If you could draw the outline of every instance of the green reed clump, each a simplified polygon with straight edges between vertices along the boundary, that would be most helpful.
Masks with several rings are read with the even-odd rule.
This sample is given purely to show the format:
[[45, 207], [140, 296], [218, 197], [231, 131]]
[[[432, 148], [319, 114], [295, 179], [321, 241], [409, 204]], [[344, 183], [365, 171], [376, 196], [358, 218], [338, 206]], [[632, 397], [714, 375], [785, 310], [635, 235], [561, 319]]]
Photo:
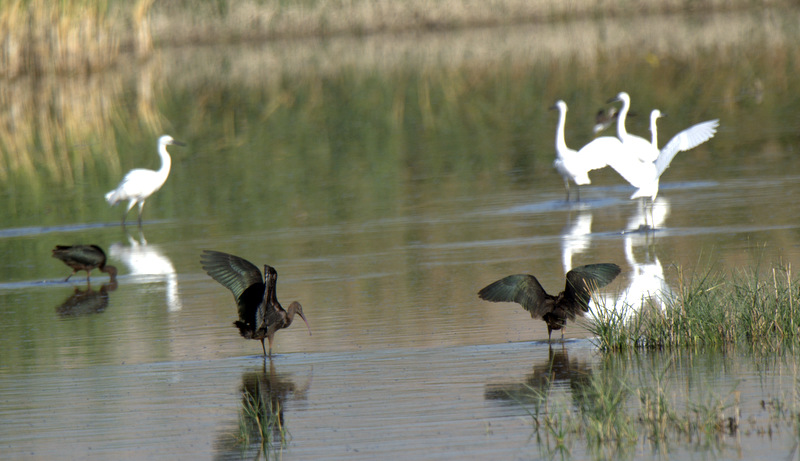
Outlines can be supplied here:
[[625, 409], [631, 390], [616, 374], [600, 373], [589, 380], [585, 386], [577, 389], [576, 398], [582, 425], [585, 431], [585, 436], [591, 445], [601, 445], [612, 442], [618, 445], [633, 443], [636, 439], [635, 420], [633, 420]]
[[259, 392], [252, 393], [244, 391], [239, 422], [239, 433], [237, 438], [244, 447], [254, 442], [259, 442], [263, 451], [267, 453], [276, 447], [286, 447], [289, 441], [289, 434], [283, 423], [281, 406], [280, 401], [265, 397]]
[[578, 386], [571, 386], [571, 401], [551, 401], [552, 395], [547, 386], [543, 389], [529, 388], [531, 396], [517, 395], [514, 399], [523, 407], [531, 418], [535, 437], [539, 447], [551, 457], [569, 455], [577, 443], [585, 443], [588, 450], [605, 459], [625, 458], [636, 446], [638, 440], [646, 440], [653, 445], [669, 447], [672, 443], [689, 441], [698, 446], [720, 443], [720, 435], [736, 433], [739, 420], [738, 393], [732, 390], [727, 396], [721, 398], [711, 393], [700, 402], [685, 401], [685, 394], [680, 390], [676, 391], [668, 384], [667, 369], [649, 379], [643, 377], [636, 383], [628, 382], [625, 372], [613, 367], [607, 367]]
[[688, 275], [678, 269], [678, 287], [675, 292], [654, 294], [652, 299], [644, 303], [635, 315], [628, 315], [632, 306], [608, 306], [598, 303], [593, 322], [589, 327], [599, 348], [605, 351], [620, 351], [630, 349], [653, 349], [687, 347], [723, 347], [743, 345], [772, 349], [783, 347], [800, 339], [800, 314], [797, 307], [800, 294], [797, 281], [793, 279], [790, 266], [772, 269], [765, 276], [755, 271], [742, 271], [726, 274], [709, 270], [698, 275]]

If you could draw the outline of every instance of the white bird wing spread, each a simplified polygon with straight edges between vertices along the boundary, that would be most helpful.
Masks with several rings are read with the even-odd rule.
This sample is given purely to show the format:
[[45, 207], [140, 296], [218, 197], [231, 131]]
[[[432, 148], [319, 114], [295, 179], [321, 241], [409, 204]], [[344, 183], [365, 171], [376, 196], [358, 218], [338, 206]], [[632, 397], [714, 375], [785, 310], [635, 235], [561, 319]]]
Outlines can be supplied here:
[[622, 148], [622, 144], [617, 137], [604, 136], [595, 139], [584, 146], [577, 152], [576, 157], [586, 171], [589, 171], [606, 167], [609, 163], [609, 160], [612, 156], [617, 155]]
[[657, 172], [659, 176], [668, 168], [672, 160], [678, 152], [689, 150], [705, 142], [714, 136], [720, 120], [715, 119], [694, 125], [680, 132], [676, 135], [662, 148], [658, 157], [655, 162]]
[[610, 156], [608, 164], [621, 176], [634, 187], [641, 188], [657, 181], [658, 177], [653, 163], [641, 161], [638, 156], [630, 152], [623, 152], [615, 156]]

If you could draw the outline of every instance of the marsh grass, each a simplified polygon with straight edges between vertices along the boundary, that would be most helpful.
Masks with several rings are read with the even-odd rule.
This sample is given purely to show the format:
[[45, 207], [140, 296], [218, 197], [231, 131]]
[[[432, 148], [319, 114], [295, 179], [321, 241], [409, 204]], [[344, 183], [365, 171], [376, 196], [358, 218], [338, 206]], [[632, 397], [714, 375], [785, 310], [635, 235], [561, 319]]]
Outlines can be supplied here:
[[700, 273], [687, 274], [678, 268], [678, 287], [674, 294], [669, 295], [662, 293], [655, 295], [664, 307], [660, 308], [658, 302], [645, 303], [634, 315], [628, 316], [633, 306], [609, 306], [598, 300], [590, 328], [598, 347], [605, 351], [621, 351], [631, 349], [644, 349], [714, 347], [721, 348], [746, 345], [751, 347], [774, 350], [796, 343], [800, 335], [800, 318], [797, 307], [800, 294], [797, 281], [793, 278], [791, 266], [773, 268], [764, 274], [755, 270], [741, 270], [726, 274], [710, 270]]
[[287, 446], [291, 436], [283, 424], [281, 402], [263, 395], [260, 391], [261, 385], [256, 386], [256, 392], [243, 392], [242, 406], [239, 421], [239, 431], [236, 437], [242, 447], [248, 447], [255, 443], [259, 443], [262, 453], [268, 454], [277, 448], [283, 448]]
[[757, 421], [752, 416], [745, 428], [741, 421], [740, 394], [734, 383], [730, 389], [707, 389], [699, 394], [687, 395], [683, 384], [676, 384], [672, 359], [664, 368], [656, 368], [632, 380], [626, 372], [632, 356], [611, 359], [580, 388], [573, 388], [568, 401], [562, 398], [564, 394], [530, 387], [531, 396], [520, 395], [515, 399], [531, 418], [535, 440], [542, 451], [550, 457], [571, 455], [579, 445], [584, 445], [589, 452], [602, 459], [614, 459], [628, 457], [644, 445], [655, 451], [668, 453], [677, 446], [689, 445], [696, 448], [718, 450], [730, 443], [741, 443], [741, 436], [768, 436], [787, 427], [796, 432], [800, 429], [800, 404], [790, 396], [783, 396], [760, 402], [762, 411]]

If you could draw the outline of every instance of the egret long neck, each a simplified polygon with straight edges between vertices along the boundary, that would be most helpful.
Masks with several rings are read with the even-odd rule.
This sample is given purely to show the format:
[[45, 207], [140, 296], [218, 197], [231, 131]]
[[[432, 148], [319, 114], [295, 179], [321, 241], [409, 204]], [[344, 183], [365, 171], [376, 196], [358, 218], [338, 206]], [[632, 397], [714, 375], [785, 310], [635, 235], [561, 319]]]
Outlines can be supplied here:
[[651, 136], [651, 142], [654, 148], [658, 149], [657, 136], [657, 118], [659, 118], [655, 114], [651, 114], [650, 126]]
[[559, 118], [557, 126], [555, 143], [556, 145], [557, 154], [561, 156], [563, 152], [566, 152], [567, 148], [565, 141], [565, 127], [566, 109], [560, 106], [559, 107]]
[[622, 106], [619, 112], [617, 119], [617, 123], [618, 139], [623, 140], [628, 134], [625, 127], [626, 118], [629, 108], [630, 102], [627, 98], [622, 98]]
[[166, 179], [169, 174], [171, 166], [171, 157], [168, 152], [166, 148], [166, 144], [159, 144], [159, 153], [161, 160], [161, 166], [157, 173], [166, 180]]

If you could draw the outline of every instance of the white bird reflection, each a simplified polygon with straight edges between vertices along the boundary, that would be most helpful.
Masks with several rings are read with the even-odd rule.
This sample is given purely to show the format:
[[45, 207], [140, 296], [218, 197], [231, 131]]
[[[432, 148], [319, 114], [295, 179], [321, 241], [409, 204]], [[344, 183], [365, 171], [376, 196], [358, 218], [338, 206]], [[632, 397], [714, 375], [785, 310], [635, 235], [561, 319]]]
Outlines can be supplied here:
[[113, 258], [120, 260], [128, 267], [131, 276], [141, 276], [143, 282], [154, 282], [163, 281], [166, 285], [166, 301], [169, 312], [176, 312], [182, 310], [182, 304], [180, 300], [176, 271], [171, 261], [161, 251], [157, 245], [148, 244], [140, 230], [138, 241], [126, 232], [130, 246], [117, 243], [110, 245], [110, 253]]
[[[665, 279], [663, 267], [655, 253], [655, 246], [651, 239], [653, 233], [628, 232], [624, 233], [624, 248], [626, 260], [633, 270], [630, 275], [630, 284], [616, 299], [615, 306], [624, 316], [626, 321], [634, 314], [640, 311], [643, 306], [650, 305], [658, 306], [663, 312], [665, 305], [665, 300], [672, 295], [672, 291]], [[663, 225], [669, 213], [670, 206], [668, 200], [660, 198], [653, 203], [653, 211], [654, 225], [659, 226]], [[630, 218], [628, 224], [630, 230], [637, 228], [645, 211], [641, 209], [638, 213]], [[642, 252], [636, 250], [643, 250], [643, 258], [637, 258], [636, 254]]]
[[565, 274], [573, 268], [573, 256], [582, 253], [590, 248], [593, 216], [591, 210], [581, 210], [573, 222], [565, 230], [561, 235], [562, 262]]

